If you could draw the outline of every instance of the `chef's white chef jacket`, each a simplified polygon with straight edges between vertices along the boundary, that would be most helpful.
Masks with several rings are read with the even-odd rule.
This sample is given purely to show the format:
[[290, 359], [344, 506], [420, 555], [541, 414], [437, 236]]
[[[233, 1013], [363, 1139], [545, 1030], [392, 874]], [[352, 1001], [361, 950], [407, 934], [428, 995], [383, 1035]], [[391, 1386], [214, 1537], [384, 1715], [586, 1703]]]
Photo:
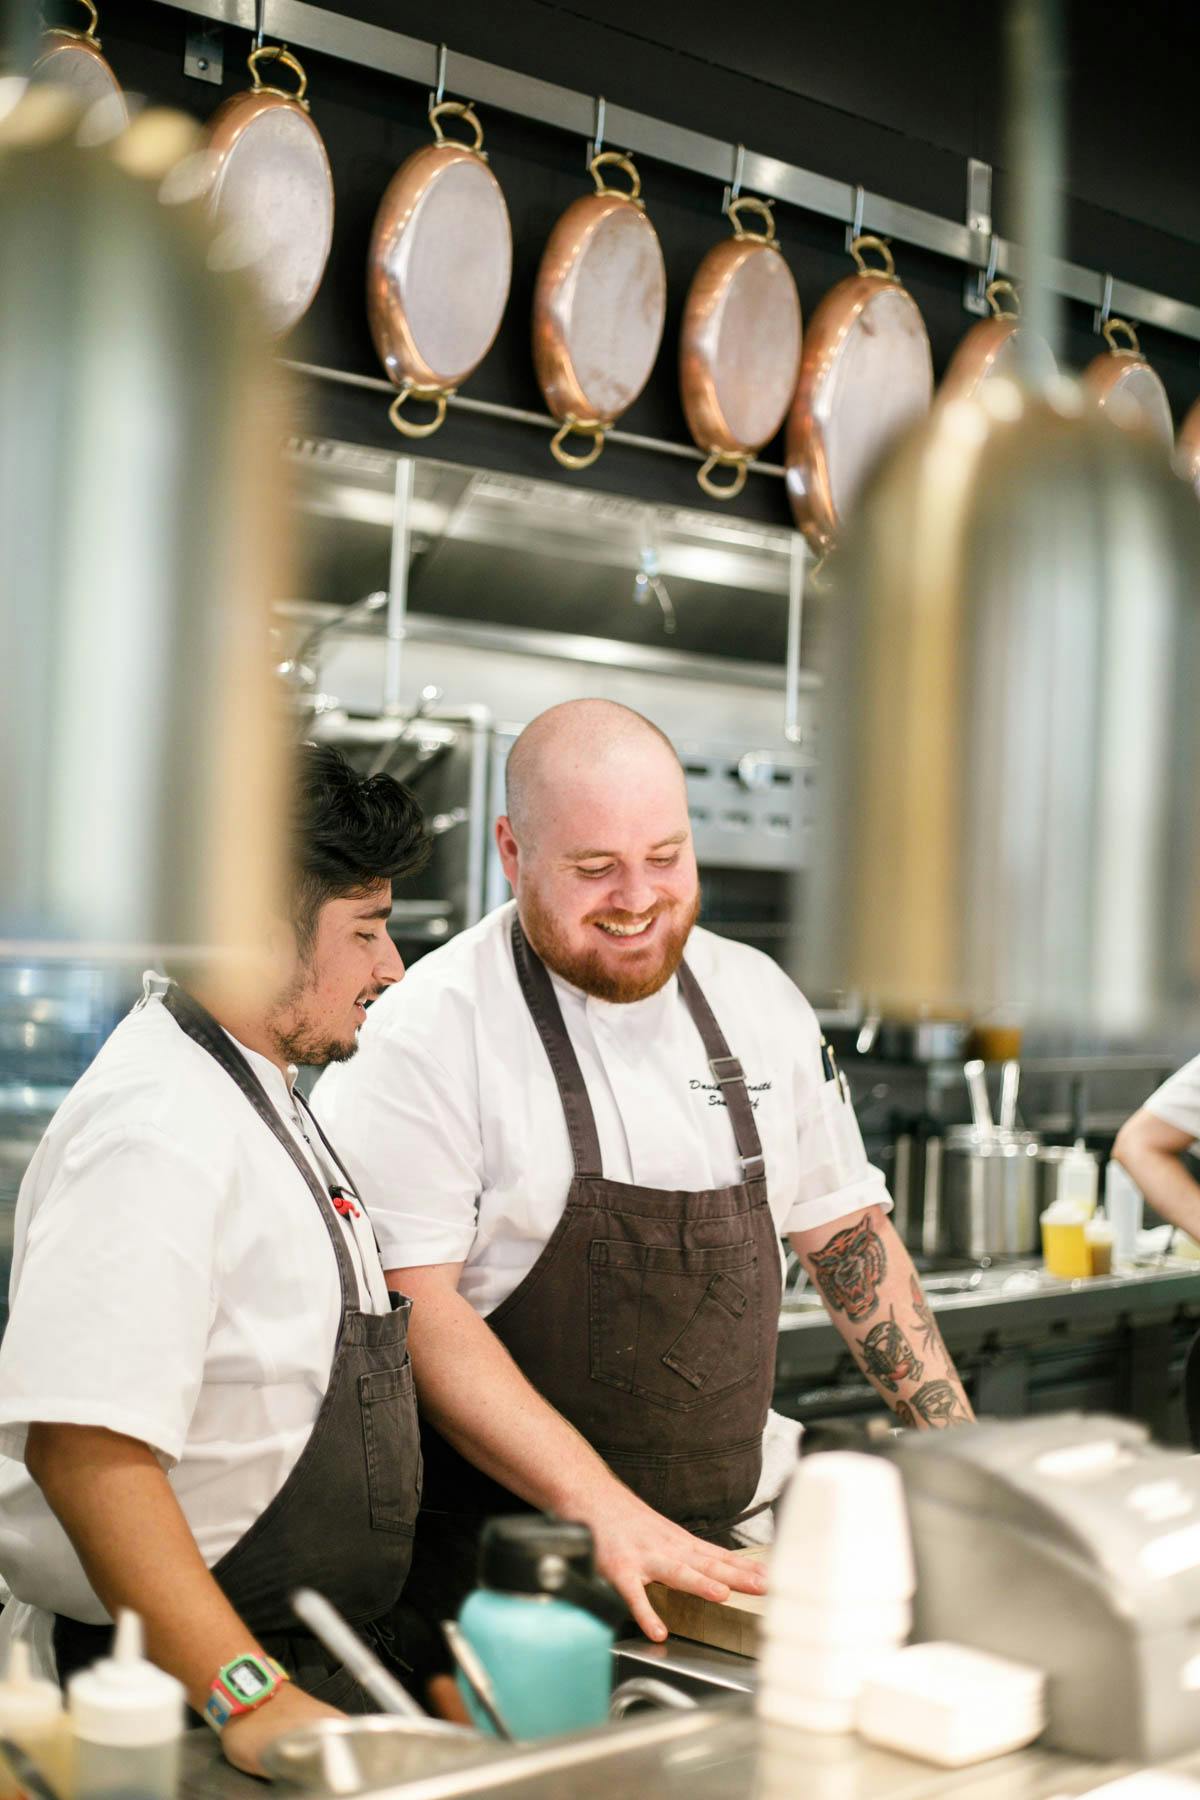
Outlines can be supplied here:
[[1171, 1076], [1144, 1102], [1145, 1109], [1178, 1129], [1189, 1133], [1194, 1141], [1200, 1140], [1200, 1055], [1190, 1061]]
[[[312, 1102], [369, 1207], [386, 1268], [462, 1262], [460, 1292], [485, 1316], [507, 1297], [533, 1266], [562, 1214], [573, 1171], [565, 1119], [550, 1065], [518, 983], [510, 936], [515, 907], [512, 901], [419, 962], [371, 1007], [354, 1060], [327, 1069], [315, 1087]], [[822, 1068], [819, 1027], [812, 1008], [777, 964], [752, 948], [696, 928], [685, 955], [745, 1075], [763, 1145], [769, 1202], [780, 1234], [816, 1227], [870, 1205], [891, 1206], [882, 1174], [868, 1164], [852, 1106]], [[551, 977], [594, 1109], [606, 1177], [652, 1187], [696, 1191], [730, 1185], [743, 1179], [726, 1105], [675, 977], [645, 1000], [617, 1005], [586, 995], [552, 973]]]
[[[9, 1325], [0, 1346], [0, 1572], [18, 1599], [92, 1623], [107, 1619], [70, 1544], [22, 1462], [28, 1424], [39, 1421], [96, 1425], [139, 1439], [155, 1449], [208, 1566], [230, 1549], [278, 1493], [308, 1440], [328, 1384], [340, 1319], [340, 1287], [336, 1257], [314, 1196], [291, 1159], [228, 1076], [153, 997], [123, 1019], [56, 1114], [30, 1163], [17, 1200]], [[341, 1219], [359, 1278], [358, 1305], [385, 1313], [391, 1305], [368, 1219]], [[238, 1045], [325, 1185], [345, 1178], [305, 1142], [287, 1078], [268, 1058]]]

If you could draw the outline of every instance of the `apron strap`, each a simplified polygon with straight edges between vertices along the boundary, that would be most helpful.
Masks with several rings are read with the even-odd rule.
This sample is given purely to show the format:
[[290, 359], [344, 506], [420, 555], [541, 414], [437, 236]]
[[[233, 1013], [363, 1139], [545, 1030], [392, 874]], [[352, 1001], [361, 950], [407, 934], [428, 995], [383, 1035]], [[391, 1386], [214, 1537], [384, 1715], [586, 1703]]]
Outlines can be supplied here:
[[339, 1273], [343, 1321], [347, 1313], [359, 1310], [357, 1279], [343, 1231], [334, 1215], [329, 1195], [282, 1119], [246, 1058], [209, 1012], [175, 983], [171, 983], [161, 1002], [182, 1030], [212, 1057], [230, 1077], [294, 1163], [314, 1196], [334, 1249]]
[[527, 1005], [552, 1068], [566, 1120], [576, 1178], [600, 1177], [603, 1173], [601, 1151], [595, 1119], [580, 1066], [565, 1025], [560, 1006], [546, 967], [529, 945], [518, 916], [514, 913], [511, 938], [518, 979]]
[[373, 1240], [382, 1265], [382, 1253], [370, 1213], [366, 1207], [342, 1160], [333, 1147], [306, 1097], [297, 1088], [293, 1096], [308, 1118], [315, 1130], [333, 1166], [342, 1178], [346, 1189], [359, 1204], [361, 1211], [371, 1228]]
[[725, 1098], [745, 1181], [763, 1178], [765, 1166], [761, 1140], [740, 1059], [731, 1054], [727, 1041], [693, 973], [686, 962], [680, 962], [677, 974], [681, 991], [702, 1040], [712, 1074]]
[[[567, 1123], [576, 1177], [602, 1176], [602, 1159], [594, 1115], [583, 1078], [547, 969], [528, 943], [518, 916], [514, 914], [511, 936], [519, 983], [554, 1073]], [[761, 1179], [766, 1171], [761, 1141], [740, 1060], [732, 1055], [727, 1041], [688, 963], [681, 962], [677, 972], [681, 991], [727, 1105], [744, 1180]]]

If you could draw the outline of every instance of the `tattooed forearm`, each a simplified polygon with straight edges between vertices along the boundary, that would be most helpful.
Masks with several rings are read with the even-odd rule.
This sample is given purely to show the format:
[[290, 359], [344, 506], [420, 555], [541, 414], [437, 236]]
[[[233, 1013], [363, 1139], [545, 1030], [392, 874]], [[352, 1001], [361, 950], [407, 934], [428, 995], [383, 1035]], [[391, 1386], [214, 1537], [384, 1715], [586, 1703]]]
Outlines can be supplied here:
[[864, 1339], [856, 1340], [865, 1371], [877, 1384], [892, 1394], [899, 1394], [901, 1382], [921, 1382], [925, 1367], [896, 1321], [894, 1306], [889, 1319], [875, 1326]]
[[792, 1243], [824, 1299], [831, 1320], [857, 1364], [902, 1425], [919, 1429], [939, 1428], [972, 1420], [972, 1411], [908, 1253], [890, 1221], [872, 1207], [847, 1226], [792, 1235]]
[[910, 1397], [912, 1410], [928, 1425], [935, 1428], [943, 1428], [951, 1425], [970, 1422], [972, 1416], [958, 1387], [947, 1380], [937, 1380], [926, 1383]]
[[945, 1344], [929, 1303], [922, 1290], [918, 1279], [914, 1273], [910, 1286], [910, 1295], [917, 1321], [917, 1330], [927, 1357], [939, 1356], [947, 1367], [952, 1366]]
[[851, 1321], [862, 1321], [874, 1315], [879, 1305], [879, 1289], [887, 1275], [887, 1255], [873, 1217], [868, 1214], [856, 1225], [839, 1232], [820, 1249], [810, 1254], [811, 1272], [829, 1307], [846, 1314]]

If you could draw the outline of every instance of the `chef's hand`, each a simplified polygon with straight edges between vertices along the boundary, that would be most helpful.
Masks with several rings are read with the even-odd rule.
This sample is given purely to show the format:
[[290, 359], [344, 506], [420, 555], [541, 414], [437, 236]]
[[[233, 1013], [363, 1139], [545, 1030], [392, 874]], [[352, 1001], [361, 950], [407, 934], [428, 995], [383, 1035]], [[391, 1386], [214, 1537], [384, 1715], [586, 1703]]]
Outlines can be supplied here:
[[615, 1483], [586, 1520], [595, 1536], [597, 1570], [618, 1590], [640, 1629], [651, 1639], [661, 1642], [669, 1633], [646, 1596], [646, 1584], [653, 1582], [718, 1603], [728, 1600], [731, 1589], [758, 1595], [766, 1590], [766, 1574], [758, 1562], [720, 1550], [658, 1514], [619, 1483]]
[[289, 1682], [282, 1685], [273, 1697], [258, 1708], [231, 1721], [221, 1732], [221, 1746], [227, 1760], [241, 1771], [257, 1776], [265, 1775], [260, 1758], [270, 1743], [288, 1733], [327, 1719], [341, 1718], [343, 1714]]

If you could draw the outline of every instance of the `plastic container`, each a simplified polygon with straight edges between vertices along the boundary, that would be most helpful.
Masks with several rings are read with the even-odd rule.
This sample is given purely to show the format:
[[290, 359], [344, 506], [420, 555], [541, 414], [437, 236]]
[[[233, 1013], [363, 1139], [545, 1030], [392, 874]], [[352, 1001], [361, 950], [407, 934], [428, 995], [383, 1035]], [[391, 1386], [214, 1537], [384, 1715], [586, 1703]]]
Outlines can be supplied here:
[[803, 1461], [791, 1481], [779, 1511], [760, 1646], [757, 1712], [766, 1720], [824, 1734], [852, 1731], [861, 1685], [878, 1660], [894, 1652], [910, 1629], [915, 1573], [907, 1511], [899, 1472], [891, 1462], [861, 1453], [832, 1451]]
[[1091, 1273], [1093, 1277], [1108, 1275], [1112, 1270], [1114, 1233], [1102, 1207], [1087, 1221], [1084, 1229], [1091, 1265]]
[[1113, 1230], [1112, 1260], [1115, 1268], [1126, 1268], [1133, 1264], [1136, 1255], [1143, 1217], [1143, 1195], [1127, 1171], [1114, 1160], [1109, 1160], [1105, 1177], [1105, 1210]]
[[894, 1465], [880, 1457], [851, 1451], [831, 1451], [802, 1460], [787, 1489], [779, 1509], [770, 1572], [769, 1614], [777, 1597], [832, 1604], [837, 1611], [848, 1605], [873, 1607], [910, 1599], [915, 1589], [915, 1566], [901, 1479]]
[[[480, 1547], [479, 1588], [467, 1598], [459, 1617], [460, 1628], [485, 1664], [500, 1711], [516, 1738], [539, 1737], [601, 1724], [607, 1719], [611, 1691], [613, 1631], [626, 1609], [610, 1588], [595, 1578], [593, 1539], [586, 1526], [536, 1515], [490, 1520]], [[460, 1675], [459, 1684], [473, 1721], [484, 1731], [492, 1730]]]
[[174, 1800], [178, 1789], [180, 1742], [184, 1724], [185, 1692], [183, 1685], [144, 1657], [141, 1621], [136, 1613], [125, 1609], [118, 1614], [112, 1655], [77, 1673], [68, 1683], [68, 1709], [74, 1737], [74, 1800]]
[[1083, 1140], [1079, 1139], [1068, 1150], [1061, 1163], [1058, 1194], [1058, 1198], [1082, 1205], [1089, 1216], [1094, 1212], [1098, 1195], [1099, 1169], [1097, 1160], [1086, 1148]]
[[1037, 1737], [1045, 1725], [1045, 1677], [1042, 1671], [961, 1645], [934, 1642], [917, 1645], [898, 1652], [875, 1669], [863, 1688], [858, 1707], [858, 1730], [867, 1741], [949, 1767], [956, 1767], [1013, 1751]]
[[[55, 1682], [37, 1678], [32, 1675], [29, 1646], [23, 1639], [15, 1639], [12, 1645], [7, 1670], [0, 1684], [0, 1735], [13, 1741], [26, 1754], [60, 1794], [68, 1792], [71, 1762], [71, 1741], [60, 1690]], [[23, 1792], [0, 1764], [0, 1800], [11, 1800]]]
[[1085, 1234], [1088, 1213], [1082, 1203], [1059, 1200], [1048, 1208], [1041, 1219], [1044, 1264], [1048, 1273], [1065, 1280], [1082, 1279], [1091, 1276], [1091, 1256]]

